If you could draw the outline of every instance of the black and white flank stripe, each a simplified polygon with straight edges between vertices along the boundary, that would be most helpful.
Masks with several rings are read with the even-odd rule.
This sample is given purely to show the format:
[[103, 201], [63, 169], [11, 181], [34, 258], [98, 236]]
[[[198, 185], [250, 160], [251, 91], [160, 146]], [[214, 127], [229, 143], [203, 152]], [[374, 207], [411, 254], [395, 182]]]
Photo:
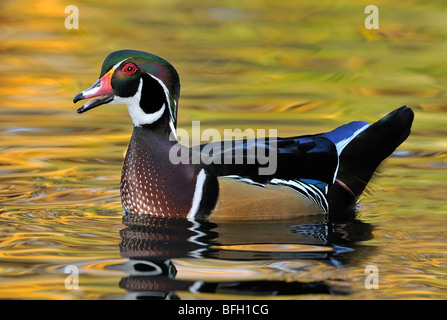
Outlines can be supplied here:
[[325, 194], [318, 188], [310, 184], [297, 180], [286, 180], [274, 178], [269, 183], [273, 185], [283, 185], [291, 188], [300, 193], [307, 198], [311, 200], [325, 212], [329, 212], [329, 205], [326, 198]]
[[[315, 186], [311, 184], [300, 181], [295, 179], [291, 180], [279, 179], [275, 178], [271, 180], [270, 179], [269, 184], [276, 185], [281, 185], [286, 186], [293, 189], [312, 201], [318, 206], [325, 212], [329, 212], [329, 205], [326, 198], [325, 193]], [[262, 187], [265, 187], [265, 185], [254, 181], [248, 178], [243, 178], [239, 176], [235, 175], [230, 175], [225, 177], [239, 180], [239, 181]], [[327, 193], [327, 186], [325, 190]]]

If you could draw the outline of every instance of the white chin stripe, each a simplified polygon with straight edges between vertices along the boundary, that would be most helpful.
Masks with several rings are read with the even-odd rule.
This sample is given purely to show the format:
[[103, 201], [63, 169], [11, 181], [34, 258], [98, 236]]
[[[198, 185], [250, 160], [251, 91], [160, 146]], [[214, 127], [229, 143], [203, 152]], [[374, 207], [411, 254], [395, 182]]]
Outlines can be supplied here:
[[138, 127], [145, 124], [151, 124], [155, 122], [161, 118], [165, 110], [166, 106], [165, 104], [157, 111], [153, 113], [146, 113], [141, 109], [140, 105], [141, 93], [143, 85], [143, 80], [141, 77], [138, 89], [134, 96], [125, 98], [116, 96], [110, 104], [127, 104], [128, 108], [129, 115], [130, 115], [133, 122], [134, 126]]
[[128, 105], [128, 110], [134, 124], [134, 126], [138, 127], [142, 125], [149, 124], [151, 124], [155, 122], [161, 118], [165, 110], [165, 104], [163, 104], [162, 108], [156, 112], [148, 114], [144, 113], [142, 109], [140, 108], [139, 104], [139, 102], [137, 106], [129, 104]]

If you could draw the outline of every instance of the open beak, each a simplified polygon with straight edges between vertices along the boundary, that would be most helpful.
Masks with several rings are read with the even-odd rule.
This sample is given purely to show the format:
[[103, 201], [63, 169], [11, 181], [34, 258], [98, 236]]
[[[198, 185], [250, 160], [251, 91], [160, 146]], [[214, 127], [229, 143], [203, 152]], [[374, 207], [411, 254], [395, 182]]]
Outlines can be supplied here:
[[83, 106], [78, 109], [76, 113], [82, 113], [86, 111], [94, 108], [101, 105], [106, 104], [112, 101], [115, 97], [113, 89], [111, 86], [111, 79], [114, 71], [115, 70], [111, 69], [90, 88], [78, 94], [74, 97], [73, 102], [75, 103], [81, 100], [95, 98], [95, 99], [89, 101]]

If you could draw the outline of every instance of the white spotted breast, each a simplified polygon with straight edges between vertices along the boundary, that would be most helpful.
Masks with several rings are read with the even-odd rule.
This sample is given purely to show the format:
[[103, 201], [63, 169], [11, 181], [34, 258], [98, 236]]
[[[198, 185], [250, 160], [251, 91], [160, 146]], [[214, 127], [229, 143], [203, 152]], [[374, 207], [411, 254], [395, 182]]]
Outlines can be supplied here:
[[126, 155], [122, 170], [120, 191], [124, 211], [128, 213], [141, 214], [149, 214], [154, 216], [167, 217], [186, 217], [192, 205], [196, 180], [193, 166], [181, 164], [173, 165], [169, 160], [169, 153], [172, 143], [160, 139], [153, 133], [147, 129], [139, 127], [135, 127]]

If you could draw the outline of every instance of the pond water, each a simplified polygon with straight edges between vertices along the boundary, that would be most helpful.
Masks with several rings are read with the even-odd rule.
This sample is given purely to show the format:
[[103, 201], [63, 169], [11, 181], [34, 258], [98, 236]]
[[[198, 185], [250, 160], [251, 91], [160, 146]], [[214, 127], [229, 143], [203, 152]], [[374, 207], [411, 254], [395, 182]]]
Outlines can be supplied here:
[[[0, 298], [7, 299], [252, 299], [447, 299], [446, 227], [447, 223], [447, 104], [447, 61], [447, 12], [443, 1], [378, 1], [380, 22], [378, 31], [364, 28], [366, 1], [247, 1], [148, 1], [140, 4], [120, 1], [78, 1], [79, 29], [65, 29], [65, 2], [57, 0], [3, 1], [0, 6]], [[123, 219], [119, 193], [120, 170], [133, 125], [124, 106], [104, 106], [79, 116], [71, 99], [97, 79], [103, 59], [110, 52], [126, 48], [151, 52], [169, 60], [179, 71], [182, 85], [178, 126], [190, 130], [192, 121], [201, 121], [201, 128], [275, 128], [280, 136], [323, 132], [353, 120], [374, 121], [400, 105], [412, 106], [416, 118], [410, 138], [383, 164], [352, 218], [338, 221], [326, 216], [283, 221], [220, 224], [127, 217]], [[378, 289], [368, 276], [370, 270], [376, 270]], [[74, 288], [73, 270], [79, 271], [78, 288]]]

